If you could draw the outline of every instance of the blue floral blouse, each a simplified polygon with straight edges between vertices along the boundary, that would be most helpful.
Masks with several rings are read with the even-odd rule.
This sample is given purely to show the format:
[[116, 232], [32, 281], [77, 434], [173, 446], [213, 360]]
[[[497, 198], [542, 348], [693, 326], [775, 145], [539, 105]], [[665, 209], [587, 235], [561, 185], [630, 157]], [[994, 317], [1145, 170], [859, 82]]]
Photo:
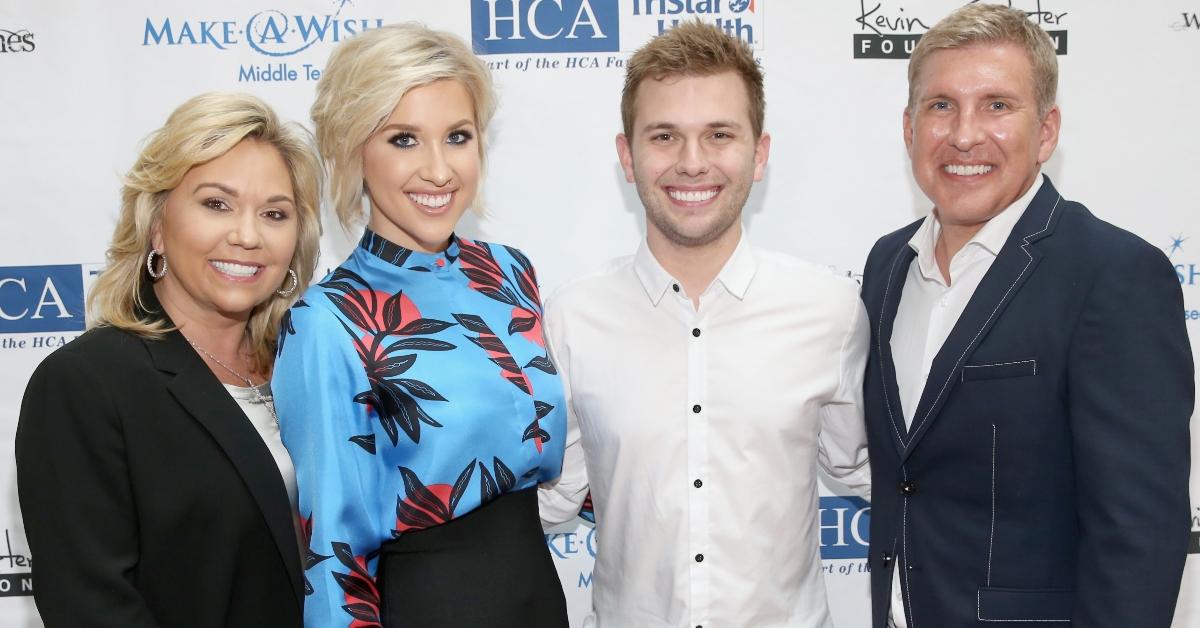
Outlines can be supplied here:
[[447, 250], [436, 255], [412, 251], [367, 231], [351, 256], [296, 303], [283, 321], [272, 387], [283, 440], [295, 464], [299, 494], [299, 521], [306, 545], [306, 627], [354, 627], [378, 623], [379, 596], [374, 577], [379, 546], [405, 532], [439, 525], [469, 512], [503, 494], [535, 486], [560, 474], [566, 421], [562, 386], [547, 353], [542, 331], [542, 311], [534, 268], [518, 249], [455, 237]]

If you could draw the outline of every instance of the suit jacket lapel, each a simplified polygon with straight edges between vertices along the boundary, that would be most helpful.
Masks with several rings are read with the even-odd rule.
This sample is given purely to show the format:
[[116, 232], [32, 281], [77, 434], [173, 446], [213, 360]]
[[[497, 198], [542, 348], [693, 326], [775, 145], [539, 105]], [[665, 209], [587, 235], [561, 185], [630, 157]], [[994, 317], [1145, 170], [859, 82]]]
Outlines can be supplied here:
[[892, 427], [891, 431], [893, 441], [898, 453], [903, 453], [906, 447], [908, 436], [898, 389], [895, 366], [890, 343], [893, 331], [894, 322], [910, 265], [916, 254], [905, 238], [892, 256], [882, 296], [879, 315], [877, 319], [879, 327], [874, 335], [876, 342], [874, 349], [878, 354], [885, 410]]
[[1061, 199], [1057, 191], [1047, 178], [1018, 222], [934, 359], [910, 428], [910, 437], [902, 459], [907, 458], [937, 417], [946, 400], [959, 381], [962, 368], [978, 345], [994, 325], [1003, 311], [1039, 263], [1042, 254], [1032, 245], [1035, 241], [1052, 233]]
[[173, 375], [168, 384], [168, 389], [184, 409], [206, 428], [234, 465], [259, 507], [286, 565], [298, 602], [303, 601], [303, 587], [301, 580], [300, 550], [293, 522], [294, 516], [278, 468], [260, 436], [234, 400], [178, 331], [171, 331], [160, 340], [144, 341], [156, 366], [160, 371]]

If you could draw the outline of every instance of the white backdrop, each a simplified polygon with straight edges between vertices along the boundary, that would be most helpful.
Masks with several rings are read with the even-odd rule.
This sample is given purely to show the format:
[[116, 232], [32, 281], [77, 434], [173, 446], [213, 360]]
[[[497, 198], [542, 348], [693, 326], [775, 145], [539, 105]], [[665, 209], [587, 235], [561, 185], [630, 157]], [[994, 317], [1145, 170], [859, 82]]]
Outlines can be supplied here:
[[[502, 99], [490, 140], [487, 218], [467, 218], [463, 234], [520, 246], [538, 266], [544, 292], [636, 247], [644, 219], [633, 186], [624, 182], [613, 146], [624, 62], [631, 51], [674, 21], [694, 14], [752, 42], [766, 71], [767, 129], [773, 136], [771, 161], [746, 210], [747, 229], [754, 242], [857, 274], [874, 239], [922, 215], [930, 207], [911, 178], [901, 136], [901, 113], [906, 97], [904, 52], [907, 43], [964, 0], [841, 0], [832, 3], [785, 0], [208, 0], [128, 0], [118, 3], [5, 0], [0, 6], [0, 343], [0, 527], [5, 534], [0, 560], [0, 626], [40, 627], [32, 602], [29, 555], [17, 502], [12, 461], [12, 436], [26, 379], [43, 356], [81, 331], [83, 290], [100, 266], [118, 205], [119, 175], [130, 167], [140, 140], [186, 98], [211, 89], [241, 89], [262, 96], [287, 118], [306, 122], [316, 79], [335, 41], [380, 24], [413, 19], [469, 37], [493, 68]], [[1200, 134], [1195, 78], [1200, 65], [1200, 0], [1159, 0], [1140, 4], [1075, 0], [1008, 0], [1055, 35], [1060, 49], [1062, 134], [1058, 152], [1045, 169], [1065, 196], [1085, 202], [1095, 213], [1164, 248], [1179, 270], [1192, 339], [1200, 337], [1200, 225], [1194, 150]], [[868, 626], [865, 544], [869, 508], [827, 490], [822, 501], [823, 551], [833, 612], [839, 627]], [[588, 602], [592, 559], [600, 534], [583, 525], [549, 535], [576, 626]], [[1191, 555], [1174, 626], [1200, 628], [1200, 556]], [[328, 221], [322, 267], [338, 263], [353, 240]], [[1200, 551], [1200, 507], [1192, 507], [1193, 553]], [[1192, 471], [1193, 504], [1200, 503], [1200, 473]], [[778, 530], [777, 543], [792, 543], [791, 531]]]

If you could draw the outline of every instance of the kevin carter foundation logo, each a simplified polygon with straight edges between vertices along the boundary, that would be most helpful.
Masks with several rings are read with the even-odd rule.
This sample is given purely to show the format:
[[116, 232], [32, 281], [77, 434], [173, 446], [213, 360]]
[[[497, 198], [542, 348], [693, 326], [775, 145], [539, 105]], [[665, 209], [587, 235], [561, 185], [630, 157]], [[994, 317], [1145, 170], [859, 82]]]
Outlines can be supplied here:
[[[949, 11], [939, 12], [908, 6], [904, 3], [891, 0], [858, 0], [854, 18], [853, 55], [854, 59], [909, 59], [920, 37]], [[1008, 0], [1006, 5], [1025, 11], [1029, 18], [1044, 29], [1050, 36], [1060, 56], [1068, 53], [1068, 37], [1064, 22], [1069, 19], [1069, 13], [1055, 8], [1051, 0]]]

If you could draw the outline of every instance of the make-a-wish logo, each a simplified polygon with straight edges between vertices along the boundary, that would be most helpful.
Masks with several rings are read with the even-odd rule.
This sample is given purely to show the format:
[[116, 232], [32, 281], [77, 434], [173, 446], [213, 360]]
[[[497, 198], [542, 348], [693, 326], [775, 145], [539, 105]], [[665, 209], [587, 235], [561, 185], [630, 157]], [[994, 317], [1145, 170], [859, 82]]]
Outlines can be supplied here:
[[1181, 235], [1172, 235], [1170, 244], [1163, 248], [1174, 265], [1178, 279], [1183, 286], [1195, 286], [1200, 279], [1200, 267], [1194, 262], [1186, 261], [1187, 255], [1184, 249], [1184, 244], [1190, 239]]
[[1180, 20], [1171, 23], [1171, 28], [1176, 31], [1191, 30], [1200, 31], [1200, 14], [1193, 12], [1182, 12]]
[[[879, 0], [859, 0], [858, 13], [854, 18], [856, 30], [853, 36], [853, 59], [909, 59], [921, 36], [943, 16], [938, 15], [920, 14], [907, 9], [898, 2], [886, 2]], [[1062, 26], [1063, 20], [1069, 13], [1051, 10], [1049, 0], [1026, 0], [1022, 2], [1007, 0], [1007, 6], [1021, 9], [1050, 36], [1058, 55], [1067, 55], [1068, 33]], [[968, 4], [973, 4], [981, 0], [972, 0]]]
[[0, 54], [11, 53], [32, 52], [37, 48], [34, 39], [34, 34], [27, 29], [10, 30], [0, 26]]
[[870, 516], [871, 505], [861, 498], [840, 496], [821, 496], [819, 502], [819, 525], [821, 558], [826, 560], [833, 559], [864, 559], [868, 556]]
[[284, 57], [294, 55], [320, 43], [336, 43], [369, 29], [383, 26], [383, 18], [367, 18], [350, 16], [346, 10], [353, 0], [332, 0], [336, 8], [331, 14], [297, 14], [275, 9], [266, 9], [255, 12], [243, 21], [233, 19], [215, 20], [180, 17], [146, 17], [143, 31], [143, 46], [197, 46], [225, 50], [244, 44], [253, 50], [268, 57]]

